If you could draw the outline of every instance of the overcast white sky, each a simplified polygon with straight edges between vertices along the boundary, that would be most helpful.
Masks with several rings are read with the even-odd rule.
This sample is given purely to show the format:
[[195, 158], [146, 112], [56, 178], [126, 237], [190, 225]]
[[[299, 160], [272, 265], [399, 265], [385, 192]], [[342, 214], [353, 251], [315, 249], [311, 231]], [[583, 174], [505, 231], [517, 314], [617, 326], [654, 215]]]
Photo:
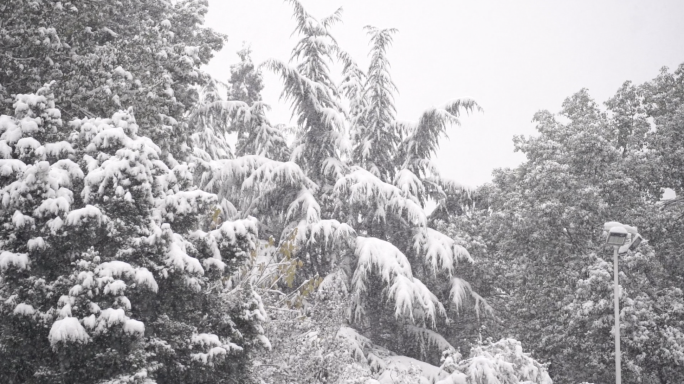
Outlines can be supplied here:
[[[343, 7], [343, 23], [333, 27], [332, 32], [343, 49], [351, 53], [362, 67], [367, 65], [368, 40], [362, 28], [366, 25], [398, 29], [393, 47], [389, 51], [393, 78], [399, 90], [396, 100], [398, 119], [415, 122], [423, 110], [454, 98], [471, 97], [485, 109], [484, 114], [463, 118], [461, 126], [449, 130], [449, 139], [442, 142], [436, 160], [443, 175], [467, 185], [479, 185], [490, 180], [493, 168], [516, 166], [525, 157], [513, 152], [512, 137], [519, 134], [528, 135], [536, 133], [531, 122], [534, 112], [544, 109], [557, 112], [565, 98], [583, 88], [588, 88], [595, 100], [601, 103], [611, 96], [626, 79], [639, 84], [655, 77], [661, 67], [668, 66], [672, 70], [684, 61], [684, 0], [543, 1], [487, 1], [423, 0], [419, 1], [361, 0], [300, 0], [310, 14], [320, 19]], [[229, 36], [229, 42], [207, 67], [208, 72], [224, 82], [229, 78], [229, 66], [239, 60], [235, 53], [244, 41], [251, 44], [256, 64], [272, 57], [286, 61], [298, 37], [291, 36], [294, 26], [290, 4], [280, 0], [210, 0], [207, 25]], [[282, 89], [278, 77], [265, 72], [264, 101], [274, 106], [270, 119], [275, 123], [288, 123], [290, 111], [278, 99]]]

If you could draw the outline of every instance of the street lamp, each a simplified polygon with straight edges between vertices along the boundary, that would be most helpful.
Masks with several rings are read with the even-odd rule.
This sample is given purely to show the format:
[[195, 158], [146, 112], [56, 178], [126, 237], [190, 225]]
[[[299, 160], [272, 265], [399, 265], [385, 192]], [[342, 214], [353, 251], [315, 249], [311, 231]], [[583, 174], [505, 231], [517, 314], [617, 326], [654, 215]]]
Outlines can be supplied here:
[[619, 248], [621, 246], [625, 243], [628, 233], [624, 227], [620, 226], [615, 226], [610, 228], [607, 240], [606, 239], [606, 244], [615, 246]]
[[[609, 222], [604, 224], [604, 229], [608, 231], [608, 235], [605, 243], [614, 247], [614, 307], [615, 329], [615, 356], [616, 384], [621, 384], [621, 354], [620, 350], [619, 299], [618, 255], [620, 251], [626, 252], [628, 249], [633, 251], [638, 247], [642, 240], [641, 236], [638, 233], [636, 228], [625, 225], [615, 222]], [[629, 236], [630, 242], [625, 244]], [[626, 245], [627, 249], [624, 249]]]
[[630, 244], [629, 249], [631, 251], [635, 251], [638, 247], [642, 241], [643, 239], [641, 236], [637, 234]]

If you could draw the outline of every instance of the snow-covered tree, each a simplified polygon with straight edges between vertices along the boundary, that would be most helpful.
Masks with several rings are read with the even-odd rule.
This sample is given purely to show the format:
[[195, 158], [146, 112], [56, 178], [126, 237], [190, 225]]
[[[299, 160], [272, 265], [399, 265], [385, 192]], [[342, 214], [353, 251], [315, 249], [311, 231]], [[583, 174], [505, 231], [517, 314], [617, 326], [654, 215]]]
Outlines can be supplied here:
[[[393, 30], [379, 31], [369, 28], [375, 46], [368, 80], [346, 53], [340, 50], [328, 28], [339, 19], [340, 11], [319, 22], [309, 15], [298, 2], [292, 1], [297, 25], [295, 31], [302, 36], [291, 55], [296, 67], [290, 67], [274, 59], [264, 64], [284, 79], [284, 96], [291, 101], [298, 125], [291, 159], [298, 165], [250, 156], [208, 164], [202, 185], [222, 196], [235, 195], [230, 201], [239, 202], [234, 214], [258, 215], [267, 232], [280, 242], [293, 236], [296, 257], [302, 262], [297, 283], [339, 274], [344, 277], [351, 294], [351, 320], [376, 342], [424, 358], [438, 359], [440, 348], [449, 345], [435, 329], [448, 326], [465, 300], [471, 299], [478, 309], [488, 308], [487, 304], [457, 273], [458, 264], [471, 261], [468, 252], [453, 239], [427, 227], [427, 219], [422, 206], [430, 195], [441, 188], [437, 172], [429, 161], [449, 123], [457, 123], [461, 110], [478, 109], [477, 104], [469, 100], [452, 102], [441, 108], [433, 108], [425, 112], [417, 124], [396, 124], [393, 117], [392, 89], [385, 52]], [[391, 158], [384, 157], [381, 178], [362, 167], [371, 164], [361, 158], [361, 164], [343, 162], [346, 125], [351, 125], [355, 137], [366, 135], [383, 147]], [[343, 94], [352, 97], [352, 122], [345, 122], [340, 93], [334, 83], [328, 68], [336, 56], [345, 64]], [[359, 128], [366, 119], [373, 125], [372, 129]], [[385, 337], [390, 332], [401, 334], [399, 338]]]
[[250, 108], [246, 115], [234, 122], [231, 130], [237, 134], [236, 156], [251, 155], [260, 155], [274, 160], [285, 161], [290, 158], [290, 151], [282, 126], [272, 126], [265, 114], [270, 109], [261, 100], [261, 92], [264, 86], [260, 69], [256, 68], [251, 59], [251, 49], [247, 46], [237, 52], [241, 62], [231, 66], [231, 77], [229, 81], [228, 100], [242, 101], [247, 104]]
[[659, 201], [661, 188], [668, 186], [666, 174], [678, 169], [678, 165], [656, 166], [670, 155], [655, 143], [670, 132], [666, 124], [649, 124], [649, 109], [660, 104], [676, 112], [678, 104], [676, 81], [655, 81], [639, 87], [626, 84], [607, 102], [605, 111], [583, 90], [565, 100], [559, 118], [546, 110], [535, 115], [539, 136], [515, 139], [516, 148], [527, 156], [527, 161], [515, 168], [495, 171], [494, 183], [476, 192], [487, 200], [483, 210], [474, 216], [480, 222], [478, 230], [487, 246], [487, 261], [495, 275], [484, 278], [498, 298], [489, 301], [506, 321], [499, 332], [513, 335], [542, 360], [550, 362], [549, 371], [556, 383], [603, 382], [614, 380], [613, 366], [611, 264], [600, 259], [611, 257], [601, 235], [602, 222], [618, 220], [635, 224], [649, 242], [638, 251], [620, 257], [622, 293], [621, 306], [624, 381], [629, 382], [666, 383], [681, 374], [681, 337], [676, 330], [683, 319], [679, 310], [681, 281], [675, 272], [680, 259], [682, 239], [674, 228], [677, 224], [677, 203], [667, 204]]
[[545, 366], [532, 358], [528, 354], [523, 352], [522, 346], [519, 341], [512, 339], [503, 339], [497, 342], [474, 346], [471, 350], [469, 358], [463, 359], [455, 350], [448, 350], [443, 353], [441, 369], [450, 374], [435, 384], [454, 384], [458, 383], [471, 384], [489, 384], [493, 383], [504, 384], [553, 384]]
[[240, 59], [239, 63], [231, 65], [231, 76], [228, 82], [229, 86], [228, 93], [228, 99], [242, 101], [251, 106], [262, 100], [261, 92], [264, 88], [262, 72], [256, 68], [251, 58], [251, 48], [246, 44], [242, 49], [237, 52]]
[[248, 217], [237, 221], [210, 222], [218, 200], [215, 195], [194, 188], [188, 166], [166, 155], [150, 139], [138, 135], [139, 128], [130, 111], [116, 113], [110, 118], [85, 118], [63, 123], [49, 84], [32, 94], [16, 95], [13, 114], [0, 117], [0, 381], [8, 383], [42, 382], [117, 383], [207, 383], [249, 380], [249, 352], [262, 341], [260, 322], [266, 318], [259, 296], [247, 287], [229, 290], [223, 281], [245, 261], [256, 246], [257, 220]]
[[[637, 253], [629, 252], [621, 257], [620, 283], [622, 295], [620, 299], [623, 377], [624, 382], [662, 383], [673, 382], [684, 376], [684, 331], [684, 299], [681, 288], [662, 284], [667, 280], [666, 273], [656, 259], [651, 246], [643, 245]], [[595, 383], [611, 381], [611, 369], [614, 365], [613, 322], [613, 264], [591, 253], [586, 258], [594, 261], [586, 269], [586, 276], [577, 282], [574, 300], [563, 308], [567, 326], [548, 337], [550, 341], [565, 347], [557, 351], [562, 370], [570, 371], [565, 376], [575, 376]], [[581, 366], [585, 374], [571, 372]], [[587, 352], [581, 354], [576, 352], [583, 349]], [[593, 345], [588, 351], [586, 345]]]
[[[281, 126], [272, 126], [265, 114], [270, 108], [260, 100], [263, 87], [261, 72], [252, 64], [249, 47], [245, 47], [238, 52], [241, 62], [231, 66], [231, 77], [227, 86], [227, 94], [224, 98], [219, 89], [219, 82], [211, 79], [207, 85], [200, 89], [200, 99], [189, 112], [186, 118], [193, 135], [194, 154], [200, 163], [213, 160], [232, 158], [234, 151], [236, 156], [253, 155], [263, 156], [275, 160], [284, 161], [288, 159], [290, 150], [287, 144], [285, 133]], [[235, 152], [230, 146], [228, 134], [236, 134]]]
[[6, 54], [0, 55], [0, 113], [9, 114], [13, 109], [14, 95], [33, 92], [45, 83], [55, 80], [56, 104], [67, 118], [109, 116], [121, 109], [132, 108], [144, 134], [154, 140], [162, 149], [182, 158], [187, 154], [190, 136], [182, 116], [197, 100], [196, 86], [204, 86], [209, 78], [200, 69], [224, 43], [225, 37], [202, 26], [208, 3], [204, 0], [154, 0], [91, 1], [87, 0], [55, 1], [20, 0], [0, 5], [3, 21], [0, 25], [0, 50]]
[[214, 159], [224, 159], [233, 157], [233, 152], [228, 140], [228, 135], [233, 121], [240, 121], [248, 107], [240, 103], [231, 103], [225, 102], [221, 95], [219, 83], [212, 78], [205, 87], [200, 88], [198, 101], [190, 110], [186, 118], [189, 127], [192, 132], [193, 155], [201, 159], [207, 161]]
[[634, 164], [632, 172], [647, 176], [641, 178], [643, 183], [649, 186], [653, 194], [660, 198], [661, 188], [669, 188], [676, 194], [674, 199], [645, 213], [646, 217], [653, 218], [647, 225], [641, 224], [644, 230], [648, 230], [648, 237], [656, 251], [656, 255], [671, 273], [672, 277], [678, 279], [680, 288], [684, 288], [684, 281], [679, 277], [684, 276], [684, 254], [681, 250], [684, 246], [684, 235], [680, 230], [684, 213], [684, 144], [682, 130], [684, 123], [684, 64], [680, 64], [676, 70], [671, 73], [664, 67], [656, 78], [639, 87], [643, 98], [643, 107], [653, 124], [645, 141], [647, 155], [643, 161]]
[[340, 21], [341, 9], [337, 10], [334, 14], [319, 21], [309, 15], [297, 0], [288, 0], [293, 6], [296, 23], [295, 33], [301, 34], [301, 38], [296, 44], [291, 56], [291, 61], [298, 63], [293, 67], [277, 60], [270, 60], [265, 63], [266, 67], [280, 75], [284, 83], [283, 97], [291, 102], [294, 116], [298, 125], [296, 138], [291, 155], [291, 159], [301, 165], [311, 179], [321, 187], [323, 192], [327, 192], [345, 172], [346, 167], [341, 158], [342, 153], [348, 150], [348, 144], [339, 92], [333, 80], [329, 68], [339, 49], [329, 30], [331, 26]]
[[[392, 42], [392, 35], [396, 33], [396, 29], [386, 29], [380, 30], [370, 26], [365, 26], [366, 31], [371, 37], [372, 48], [370, 53], [371, 59], [365, 85], [362, 94], [357, 96], [361, 98], [365, 107], [358, 115], [352, 128], [354, 133], [353, 161], [384, 181], [391, 181], [395, 175], [396, 165], [393, 160], [400, 141], [402, 137], [399, 126], [395, 120], [394, 94], [397, 90], [389, 72], [390, 66], [386, 51]], [[354, 103], [361, 104], [356, 99]]]
[[[249, 48], [238, 52], [241, 62], [232, 66], [227, 95], [199, 69], [226, 38], [202, 27], [205, 0], [22, 2], [18, 9], [1, 5], [0, 46], [10, 53], [0, 57], [0, 135], [0, 377], [5, 382], [181, 383], [248, 382], [254, 378], [275, 382], [361, 382], [371, 377], [381, 382], [431, 382], [447, 377], [433, 364], [458, 341], [451, 330], [458, 321], [478, 322], [491, 308], [464, 277], [464, 266], [474, 261], [464, 246], [477, 243], [432, 229], [423, 208], [428, 199], [438, 200], [444, 212], [468, 191], [442, 177], [430, 160], [449, 126], [457, 124], [460, 113], [480, 109], [472, 100], [457, 100], [424, 112], [415, 124], [396, 123], [392, 84], [386, 52], [395, 30], [366, 29], [371, 37], [371, 65], [365, 74], [339, 46], [329, 30], [340, 20], [341, 10], [319, 21], [308, 14], [297, 0], [292, 0], [298, 39], [289, 65], [273, 59], [258, 67], [251, 62]], [[284, 130], [270, 123], [260, 95], [263, 86], [260, 67], [276, 72], [284, 82], [283, 97], [292, 103], [294, 144], [288, 146]], [[505, 351], [481, 349], [499, 368], [524, 355], [507, 343]], [[268, 319], [260, 294], [273, 312], [265, 331], [278, 342], [269, 343], [260, 324]], [[337, 59], [344, 65], [340, 87], [331, 71]], [[259, 373], [252, 375], [250, 361], [259, 345]], [[521, 364], [515, 377], [531, 380], [529, 365]], [[237, 146], [230, 148], [226, 134], [237, 133]], [[52, 79], [57, 81], [33, 94], [28, 93]], [[475, 316], [458, 317], [467, 306]], [[473, 356], [464, 371], [481, 362]]]
[[[337, 202], [335, 212], [338, 219], [351, 225], [358, 234], [354, 256], [356, 267], [352, 277], [352, 290], [354, 297], [354, 318], [372, 337], [375, 342], [403, 350], [424, 359], [430, 355], [429, 350], [433, 347], [433, 359], [438, 358], [434, 347], [449, 345], [435, 328], [446, 329], [464, 300], [471, 298], [477, 309], [487, 308], [486, 302], [470, 288], [469, 284], [456, 276], [459, 263], [472, 261], [467, 251], [454, 240], [429, 227], [423, 207], [428, 198], [444, 199], [447, 191], [458, 193], [463, 190], [440, 178], [430, 160], [449, 124], [457, 124], [461, 110], [480, 109], [475, 102], [468, 100], [451, 102], [442, 108], [433, 108], [425, 111], [417, 124], [396, 123], [393, 95], [396, 89], [390, 78], [386, 50], [391, 42], [393, 30], [379, 30], [367, 26], [372, 42], [371, 63], [367, 76], [362, 76], [351, 61], [342, 55], [345, 66], [344, 94], [350, 98], [352, 135], [355, 141], [353, 156], [354, 165], [346, 175], [338, 180], [334, 189]], [[363, 84], [363, 92], [358, 92], [359, 84]]]

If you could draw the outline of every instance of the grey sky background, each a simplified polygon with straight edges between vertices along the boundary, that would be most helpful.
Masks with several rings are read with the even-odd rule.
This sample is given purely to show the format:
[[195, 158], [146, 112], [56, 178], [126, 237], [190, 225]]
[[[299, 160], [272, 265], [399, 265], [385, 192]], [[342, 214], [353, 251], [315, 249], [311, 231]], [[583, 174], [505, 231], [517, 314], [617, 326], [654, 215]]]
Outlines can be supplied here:
[[[389, 52], [393, 78], [399, 90], [396, 100], [398, 120], [416, 121], [423, 110], [456, 98], [471, 97], [484, 108], [484, 113], [462, 118], [462, 126], [451, 128], [435, 159], [443, 175], [472, 187], [490, 181], [493, 168], [516, 166], [525, 157], [513, 151], [512, 136], [535, 134], [531, 120], [535, 112], [545, 109], [557, 112], [565, 98], [585, 87], [599, 104], [612, 96], [625, 80], [642, 83], [655, 77], [664, 65], [672, 71], [684, 60], [684, 0], [542, 1], [472, 1], [300, 0], [308, 12], [319, 20], [343, 6], [343, 22], [331, 30], [341, 47], [350, 53], [363, 68], [367, 66], [368, 40], [362, 26], [371, 25], [380, 28], [398, 28], [394, 43]], [[229, 42], [207, 67], [207, 71], [220, 80], [228, 81], [230, 64], [240, 61], [235, 52], [241, 48], [243, 40], [251, 45], [255, 64], [271, 58], [287, 61], [297, 38], [291, 35], [295, 25], [290, 5], [281, 0], [210, 0], [207, 25], [229, 36]], [[278, 77], [265, 71], [264, 101], [274, 107], [270, 116], [273, 123], [288, 123], [290, 116], [288, 106], [278, 100], [282, 87]]]

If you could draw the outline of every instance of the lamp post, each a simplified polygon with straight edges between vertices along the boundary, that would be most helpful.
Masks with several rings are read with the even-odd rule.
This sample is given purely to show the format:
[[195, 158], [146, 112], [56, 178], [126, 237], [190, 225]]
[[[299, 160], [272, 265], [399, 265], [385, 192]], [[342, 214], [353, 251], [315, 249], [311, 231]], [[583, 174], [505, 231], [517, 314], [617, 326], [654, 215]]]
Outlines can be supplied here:
[[616, 380], [616, 384], [621, 384], [621, 355], [620, 348], [619, 305], [619, 289], [618, 266], [618, 249], [625, 243], [628, 233], [622, 226], [615, 226], [610, 229], [606, 243], [613, 246], [614, 250], [614, 307], [615, 329], [615, 358]]
[[[621, 363], [620, 340], [619, 284], [618, 269], [618, 259], [619, 251], [635, 250], [643, 240], [635, 228], [615, 222], [610, 222], [604, 224], [604, 229], [608, 231], [608, 235], [605, 243], [614, 247], [614, 308], [615, 330], [615, 356], [616, 384], [621, 384]], [[630, 234], [630, 242], [625, 244]]]

